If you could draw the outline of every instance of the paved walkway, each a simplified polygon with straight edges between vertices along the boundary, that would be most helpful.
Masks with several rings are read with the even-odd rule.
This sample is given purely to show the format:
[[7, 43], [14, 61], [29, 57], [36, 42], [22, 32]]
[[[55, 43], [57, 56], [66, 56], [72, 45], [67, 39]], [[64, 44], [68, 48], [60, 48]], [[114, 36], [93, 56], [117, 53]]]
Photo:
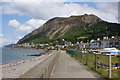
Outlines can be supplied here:
[[[45, 59], [42, 62], [35, 66], [36, 66], [29, 70], [29, 71], [22, 75], [19, 78], [28, 78], [29, 79], [29, 78], [33, 78], [33, 80], [34, 80], [34, 78], [48, 78], [52, 70], [53, 66], [49, 66], [51, 63], [54, 60], [57, 54], [56, 54], [57, 52], [51, 55]], [[53, 64], [53, 63], [52, 63]], [[49, 67], [48, 66], [49, 66]]]
[[58, 60], [57, 60], [53, 70], [51, 74], [51, 78], [101, 78], [96, 74], [98, 73], [95, 73], [89, 70], [87, 67], [80, 63], [78, 61], [71, 57], [63, 51], [61, 51], [59, 55]]

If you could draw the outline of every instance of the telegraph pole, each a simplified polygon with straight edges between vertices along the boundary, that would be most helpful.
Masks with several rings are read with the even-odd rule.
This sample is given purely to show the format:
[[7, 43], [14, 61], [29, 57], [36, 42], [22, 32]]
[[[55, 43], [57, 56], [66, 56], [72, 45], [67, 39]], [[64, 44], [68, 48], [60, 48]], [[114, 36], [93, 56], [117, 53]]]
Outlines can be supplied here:
[[109, 54], [109, 68], [108, 77], [111, 78], [111, 54]]
[[97, 54], [95, 52], [95, 69], [97, 72]]

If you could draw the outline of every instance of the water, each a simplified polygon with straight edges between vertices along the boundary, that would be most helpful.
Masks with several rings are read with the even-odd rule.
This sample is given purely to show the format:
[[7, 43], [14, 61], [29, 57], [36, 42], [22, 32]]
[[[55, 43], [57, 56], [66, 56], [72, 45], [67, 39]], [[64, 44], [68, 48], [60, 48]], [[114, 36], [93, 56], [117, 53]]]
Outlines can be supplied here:
[[16, 49], [4, 48], [0, 49], [2, 50], [0, 53], [0, 57], [1, 59], [0, 60], [2, 60], [0, 63], [0, 64], [4, 64], [18, 61], [25, 60], [26, 59], [33, 58], [36, 56], [28, 56], [26, 55], [37, 54], [45, 52], [43, 50], [39, 50], [27, 49]]

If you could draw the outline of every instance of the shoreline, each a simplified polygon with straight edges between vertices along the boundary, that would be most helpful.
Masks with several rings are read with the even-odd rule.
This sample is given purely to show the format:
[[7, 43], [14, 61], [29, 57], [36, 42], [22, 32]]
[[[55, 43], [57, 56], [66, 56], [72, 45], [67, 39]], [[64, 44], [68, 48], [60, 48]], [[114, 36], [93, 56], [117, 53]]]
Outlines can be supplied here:
[[38, 50], [42, 50], [46, 51], [46, 49], [36, 48], [21, 48], [23, 47], [19, 48], [21, 47], [16, 48], [6, 47], [1, 47], [3, 48], [14, 49], [27, 49]]
[[17, 78], [21, 75], [25, 73], [30, 70], [30, 69], [34, 67], [50, 56], [57, 51], [52, 51], [50, 52], [48, 53], [50, 54], [46, 54], [39, 56], [37, 56], [37, 57], [25, 60], [15, 62], [6, 64], [0, 64], [0, 68], [2, 71], [2, 78]]
[[[28, 58], [21, 60], [16, 60], [16, 61], [3, 64], [0, 64], [1, 65], [12, 64], [13, 63], [14, 64], [18, 62], [25, 61], [38, 57], [45, 55], [46, 55], [52, 52], [54, 50], [50, 51], [52, 50], [48, 51], [46, 51], [42, 53], [37, 54], [25, 55], [26, 56], [30, 56], [33, 58], [30, 58], [26, 59]], [[34, 57], [32, 57], [33, 55]], [[23, 56], [24, 56], [24, 55], [23, 54]]]
[[[38, 50], [38, 51], [40, 50], [40, 51], [42, 51], [42, 52], [39, 52], [35, 54], [34, 53], [29, 55], [23, 55], [23, 56], [26, 56], [26, 58], [23, 59], [17, 59], [17, 60], [8, 61], [8, 62], [2, 63], [2, 62], [0, 63], [0, 65], [10, 64], [10, 63], [16, 63], [16, 62], [19, 62], [24, 60], [28, 60], [29, 59], [35, 58], [39, 56], [49, 53], [50, 51], [48, 51], [44, 49], [39, 49], [39, 50], [38, 49], [33, 49], [32, 47], [31, 49], [30, 48], [28, 49], [28, 48], [7, 48], [7, 49], [26, 49], [27, 50], [28, 49], [28, 50], [30, 49], [30, 50]], [[29, 56], [27, 57], [27, 56]], [[31, 57], [30, 56], [31, 56]], [[2, 60], [1, 61], [2, 61]]]
[[[0, 64], [0, 65], [4, 65], [8, 64], [15, 63], [27, 60], [31, 60], [30, 59], [38, 57], [38, 56], [34, 57], [28, 58], [21, 60], [23, 59], [19, 60], [14, 61], [16, 60], [13, 61], [15, 62], [10, 62], [2, 64]], [[27, 56], [27, 55], [26, 54], [26, 56]]]

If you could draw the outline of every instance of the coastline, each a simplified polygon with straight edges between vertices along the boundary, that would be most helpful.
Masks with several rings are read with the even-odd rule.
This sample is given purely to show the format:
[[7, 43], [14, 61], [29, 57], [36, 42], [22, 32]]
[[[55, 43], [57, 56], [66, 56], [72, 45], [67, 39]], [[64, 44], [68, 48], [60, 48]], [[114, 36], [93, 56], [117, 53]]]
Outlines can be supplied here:
[[3, 48], [14, 49], [29, 49], [38, 50], [42, 50], [46, 51], [46, 49], [36, 48], [24, 48], [20, 47], [16, 48], [18, 47], [13, 48], [9, 47], [1, 47]]
[[[1, 56], [4, 57], [3, 59], [1, 58], [1, 63], [0, 63], [0, 66], [1, 64], [9, 64], [10, 63], [18, 62], [18, 61], [27, 60], [27, 59], [35, 58], [36, 56], [31, 56], [31, 57], [27, 55], [35, 55], [35, 54], [38, 55], [38, 54], [44, 54], [44, 53], [47, 53], [47, 51], [45, 51], [44, 49], [39, 49], [38, 51], [37, 49], [31, 49], [30, 48], [28, 49], [27, 48], [25, 49], [25, 48], [2, 48], [3, 52], [1, 52]], [[14, 55], [11, 57], [11, 55], [10, 55], [13, 52], [16, 55], [16, 58], [14, 58], [12, 59], [12, 57], [14, 57]], [[5, 59], [10, 57], [6, 57], [6, 55], [10, 56], [11, 59], [7, 59], [7, 61]], [[8, 54], [10, 50], [10, 54]], [[4, 55], [4, 53], [7, 53]], [[20, 54], [20, 57], [19, 57], [19, 54]], [[2, 60], [5, 60], [2, 62]], [[18, 54], [17, 56], [16, 54]], [[17, 58], [18, 57], [18, 58]]]
[[50, 56], [57, 51], [49, 51], [48, 54], [43, 54], [45, 55], [38, 56], [34, 58], [29, 59], [16, 62], [5, 64], [0, 64], [0, 70], [2, 70], [2, 76], [0, 77], [5, 78], [19, 78], [19, 76], [30, 70], [32, 68], [37, 65], [44, 60]]

